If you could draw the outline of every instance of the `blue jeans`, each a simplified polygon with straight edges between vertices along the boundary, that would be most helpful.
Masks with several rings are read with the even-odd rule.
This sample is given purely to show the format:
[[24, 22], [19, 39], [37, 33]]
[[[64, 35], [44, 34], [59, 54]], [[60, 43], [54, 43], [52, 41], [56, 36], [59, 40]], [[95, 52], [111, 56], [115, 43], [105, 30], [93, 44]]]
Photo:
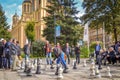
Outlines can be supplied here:
[[47, 64], [50, 64], [51, 66], [52, 62], [52, 58], [51, 53], [46, 53], [46, 58]]
[[25, 54], [25, 60], [29, 59], [31, 57], [27, 54]]
[[57, 59], [56, 63], [59, 64], [61, 63], [65, 69], [67, 66], [64, 58], [64, 54], [63, 51]]

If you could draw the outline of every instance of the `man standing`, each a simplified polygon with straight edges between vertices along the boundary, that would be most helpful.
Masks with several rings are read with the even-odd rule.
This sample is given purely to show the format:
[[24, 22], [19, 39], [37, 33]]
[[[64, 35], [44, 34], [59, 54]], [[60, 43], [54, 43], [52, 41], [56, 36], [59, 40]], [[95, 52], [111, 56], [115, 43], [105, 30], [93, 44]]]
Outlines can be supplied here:
[[16, 43], [16, 39], [14, 39], [13, 38], [12, 43], [10, 47], [11, 51], [11, 57], [13, 62], [12, 63], [12, 70], [15, 71], [16, 71], [16, 67], [17, 59], [17, 50]]
[[4, 62], [2, 62], [3, 50], [4, 50], [3, 46], [3, 42], [2, 41], [4, 40], [1, 40], [0, 43], [0, 68], [3, 68], [2, 63]]
[[96, 60], [96, 64], [98, 64], [97, 57], [99, 54], [101, 47], [98, 41], [96, 43], [95, 50]]
[[25, 54], [25, 60], [28, 59], [29, 59], [30, 55], [30, 43], [29, 43], [25, 45], [24, 46], [23, 50]]
[[68, 60], [68, 64], [70, 64], [70, 55], [71, 49], [68, 43], [66, 43], [66, 45], [63, 49], [63, 50], [66, 55]]
[[10, 47], [12, 43], [12, 39], [11, 39], [5, 44], [6, 54], [7, 64], [7, 68], [10, 69], [11, 65], [11, 56]]
[[30, 55], [30, 43], [26, 43], [28, 44], [24, 45], [23, 52], [24, 50], [25, 58], [25, 67], [24, 72], [28, 71], [27, 70], [27, 65], [28, 67], [27, 60], [29, 59]]
[[52, 64], [51, 53], [51, 44], [50, 46], [49, 41], [47, 41], [45, 47], [44, 46], [45, 50], [46, 58], [47, 64], [51, 64], [50, 65]]
[[79, 65], [80, 62], [80, 49], [78, 45], [75, 47], [75, 49], [76, 61]]

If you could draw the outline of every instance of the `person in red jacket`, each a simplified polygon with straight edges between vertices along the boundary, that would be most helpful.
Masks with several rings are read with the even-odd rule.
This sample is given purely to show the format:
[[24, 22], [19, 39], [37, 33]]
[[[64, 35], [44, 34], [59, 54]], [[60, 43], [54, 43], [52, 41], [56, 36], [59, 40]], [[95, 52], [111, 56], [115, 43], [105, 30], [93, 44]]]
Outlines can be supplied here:
[[50, 41], [47, 41], [45, 46], [44, 49], [45, 47], [45, 52], [47, 64], [51, 64], [50, 65], [52, 64], [52, 60], [51, 57], [52, 59], [51, 52], [51, 46], [49, 42]]

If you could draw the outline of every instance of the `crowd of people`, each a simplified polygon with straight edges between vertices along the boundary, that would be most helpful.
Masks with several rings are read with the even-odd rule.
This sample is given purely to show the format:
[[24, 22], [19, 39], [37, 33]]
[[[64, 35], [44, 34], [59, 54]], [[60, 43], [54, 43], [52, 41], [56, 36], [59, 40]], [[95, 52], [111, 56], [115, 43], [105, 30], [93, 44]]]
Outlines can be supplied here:
[[[68, 69], [67, 64], [67, 63], [70, 64], [71, 58], [70, 58], [71, 56], [76, 58], [76, 63], [79, 64], [80, 64], [80, 49], [79, 45], [74, 46], [70, 47], [69, 44], [70, 43], [66, 43], [63, 47], [58, 42], [53, 48], [51, 45], [49, 42], [50, 41], [47, 41], [44, 47], [44, 49], [46, 57], [46, 63], [49, 65], [53, 65], [53, 64], [56, 60], [56, 64], [59, 65], [61, 63], [65, 69], [65, 70]], [[15, 67], [20, 65], [18, 64], [22, 62], [21, 55], [21, 49], [19, 43], [20, 42], [15, 40], [17, 39], [11, 39], [7, 41], [5, 39], [1, 39], [3, 40], [0, 40], [0, 68], [16, 70], [17, 67]], [[108, 62], [108, 64], [113, 64], [114, 66], [114, 64], [119, 62], [120, 64], [120, 43], [116, 43], [114, 46], [110, 46], [108, 49], [108, 50], [104, 48], [103, 50], [101, 46], [97, 41], [95, 48], [95, 52], [96, 64], [100, 65], [99, 69], [101, 69], [101, 65], [104, 64], [105, 66]], [[25, 56], [25, 60], [30, 57], [30, 46], [32, 46], [28, 43], [29, 44], [24, 45], [23, 52], [24, 50]], [[54, 57], [52, 60], [52, 56], [53, 54], [51, 53], [54, 53]]]
[[[60, 43], [58, 43], [52, 48], [50, 43], [48, 42], [50, 41], [47, 41], [45, 46], [44, 47], [45, 52], [46, 56], [46, 61], [49, 66], [49, 64], [52, 65], [56, 59], [56, 64], [59, 65], [60, 65], [60, 63], [63, 65], [64, 69], [63, 73], [64, 71], [66, 73], [67, 68], [68, 70], [67, 63], [66, 63], [67, 61], [69, 65], [70, 63], [70, 56], [73, 56], [75, 53], [76, 57], [76, 63], [78, 63], [79, 65], [80, 61], [80, 48], [77, 44], [75, 48], [74, 49], [72, 45], [72, 48], [70, 47], [68, 43], [66, 43], [66, 44], [62, 49], [62, 45], [61, 47]], [[52, 60], [51, 56], [52, 54], [52, 50], [54, 54], [54, 56], [55, 56], [53, 60]], [[58, 73], [58, 68], [59, 68], [57, 65], [56, 75], [58, 74], [57, 71]]]
[[[7, 42], [5, 39], [1, 39], [0, 42], [0, 69], [10, 70], [10, 69], [14, 71], [18, 70], [17, 69], [17, 65], [19, 68], [20, 65], [18, 64], [22, 62], [21, 52], [21, 49], [19, 43], [20, 42], [15, 40], [17, 39], [9, 39]], [[30, 53], [29, 50], [29, 46], [27, 46], [26, 45], [27, 45], [29, 44], [27, 44], [25, 45], [25, 47], [24, 52], [27, 57]]]
[[[114, 66], [114, 64], [119, 62], [120, 64], [120, 43], [119, 42], [117, 43], [113, 46], [110, 46], [107, 50], [106, 48], [102, 49], [101, 46], [97, 40], [97, 42], [95, 48], [96, 62], [96, 64], [103, 65], [101, 64], [106, 65], [106, 63], [111, 64], [113, 64]], [[101, 69], [101, 67], [98, 68]]]

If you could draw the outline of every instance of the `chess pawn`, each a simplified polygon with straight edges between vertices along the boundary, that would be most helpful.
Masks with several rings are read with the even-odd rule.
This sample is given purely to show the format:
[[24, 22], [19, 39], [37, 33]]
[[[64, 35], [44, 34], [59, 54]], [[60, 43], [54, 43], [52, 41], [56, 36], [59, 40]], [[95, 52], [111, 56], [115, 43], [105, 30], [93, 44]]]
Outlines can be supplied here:
[[31, 64], [31, 68], [34, 69], [36, 68], [34, 66], [32, 62]]
[[96, 76], [97, 78], [101, 78], [100, 72], [99, 71], [98, 66], [96, 66], [95, 71]]
[[35, 59], [34, 62], [34, 69], [37, 69], [37, 59]]
[[54, 69], [53, 65], [52, 63], [50, 68], [53, 69]]
[[63, 79], [63, 74], [62, 76], [63, 71], [62, 67], [59, 67], [58, 72], [58, 77], [56, 78], [61, 79]]
[[92, 68], [90, 76], [95, 76], [95, 70], [93, 69]]
[[111, 78], [112, 78], [112, 76], [110, 72], [110, 67], [108, 65], [107, 69], [108, 77]]
[[76, 65], [76, 61], [74, 61], [74, 64], [73, 69], [77, 69]]
[[41, 74], [41, 68], [40, 63], [40, 59], [38, 57], [37, 61], [37, 65], [36, 74]]
[[85, 59], [84, 62], [83, 67], [86, 67], [87, 66], [86, 61]]
[[74, 66], [75, 59], [74, 61], [73, 59], [72, 66]]
[[47, 65], [46, 63], [44, 69], [45, 67], [45, 72], [47, 69]]
[[24, 66], [25, 64], [23, 60], [21, 63], [21, 69], [24, 69]]
[[92, 60], [91, 58], [91, 62], [94, 63], [95, 63], [93, 58]]
[[29, 61], [28, 60], [28, 64], [27, 71], [26, 72], [27, 76], [32, 76], [31, 70], [31, 66]]
[[91, 70], [95, 69], [95, 64], [96, 63], [92, 62], [90, 69]]

